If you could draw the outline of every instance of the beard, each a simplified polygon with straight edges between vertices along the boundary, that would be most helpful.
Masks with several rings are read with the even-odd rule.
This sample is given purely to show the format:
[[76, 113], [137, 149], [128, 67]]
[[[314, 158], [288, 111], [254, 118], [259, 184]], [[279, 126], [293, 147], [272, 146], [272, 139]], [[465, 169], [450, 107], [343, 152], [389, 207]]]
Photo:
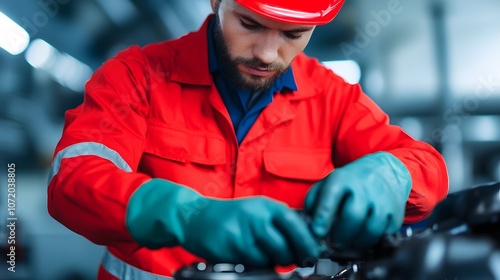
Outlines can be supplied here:
[[[260, 92], [268, 90], [280, 76], [281, 76], [291, 67], [278, 63], [265, 63], [255, 57], [250, 58], [238, 57], [231, 57], [228, 46], [223, 36], [221, 27], [220, 18], [216, 15], [215, 20], [214, 37], [215, 51], [218, 58], [218, 61], [222, 74], [227, 81], [238, 90], [246, 91], [250, 90], [254, 92]], [[263, 77], [251, 75], [250, 77], [245, 77], [238, 68], [238, 65], [243, 65], [250, 68], [258, 68], [276, 72], [272, 77]]]

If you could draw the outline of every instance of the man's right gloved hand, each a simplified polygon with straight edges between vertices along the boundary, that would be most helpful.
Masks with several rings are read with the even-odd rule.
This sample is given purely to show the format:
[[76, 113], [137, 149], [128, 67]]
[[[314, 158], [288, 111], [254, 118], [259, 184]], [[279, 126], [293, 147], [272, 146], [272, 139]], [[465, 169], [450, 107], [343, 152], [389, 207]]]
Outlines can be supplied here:
[[129, 201], [126, 218], [127, 226], [133, 238], [140, 244], [152, 249], [164, 247], [180, 246], [211, 263], [239, 263], [254, 267], [264, 267], [278, 265], [288, 265], [294, 263], [302, 267], [309, 258], [318, 256], [318, 245], [304, 220], [293, 210], [281, 203], [261, 197], [227, 200], [210, 199], [201, 195], [192, 189], [161, 179], [153, 179], [143, 184], [134, 194]]

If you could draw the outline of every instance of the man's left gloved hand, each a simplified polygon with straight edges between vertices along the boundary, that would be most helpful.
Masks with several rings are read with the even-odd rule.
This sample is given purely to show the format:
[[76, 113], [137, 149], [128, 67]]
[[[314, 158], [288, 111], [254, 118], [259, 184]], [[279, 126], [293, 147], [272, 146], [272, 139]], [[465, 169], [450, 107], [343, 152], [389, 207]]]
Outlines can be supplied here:
[[342, 248], [356, 248], [365, 249], [375, 244], [384, 234], [397, 232], [403, 223], [406, 202], [411, 190], [411, 177], [409, 172], [400, 160], [388, 152], [378, 152], [361, 158], [335, 170], [325, 178], [314, 185], [308, 193], [305, 202], [305, 210], [312, 218], [311, 228], [317, 236], [324, 237], [331, 231], [332, 241]]

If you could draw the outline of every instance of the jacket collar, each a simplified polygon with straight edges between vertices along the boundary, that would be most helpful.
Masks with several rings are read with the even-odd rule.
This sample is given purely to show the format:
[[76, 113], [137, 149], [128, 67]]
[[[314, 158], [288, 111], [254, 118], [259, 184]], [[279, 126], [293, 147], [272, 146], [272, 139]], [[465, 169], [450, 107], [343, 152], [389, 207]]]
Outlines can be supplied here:
[[199, 30], [188, 34], [180, 38], [176, 43], [178, 46], [178, 58], [171, 77], [172, 80], [182, 83], [197, 85], [203, 85], [210, 86], [213, 82], [209, 71], [208, 58], [208, 54], [207, 31], [209, 22], [215, 15], [209, 15]]

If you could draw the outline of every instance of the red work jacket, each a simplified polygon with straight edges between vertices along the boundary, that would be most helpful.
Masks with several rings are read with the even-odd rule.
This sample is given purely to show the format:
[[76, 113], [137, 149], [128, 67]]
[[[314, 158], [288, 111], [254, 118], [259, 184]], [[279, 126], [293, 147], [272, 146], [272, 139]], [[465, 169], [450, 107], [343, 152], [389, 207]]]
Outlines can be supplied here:
[[[149, 250], [134, 242], [125, 226], [125, 215], [128, 201], [135, 190], [144, 182], [152, 178], [163, 178], [192, 188], [206, 196], [224, 198], [264, 195], [286, 203], [293, 208], [302, 208], [306, 194], [312, 185], [333, 170], [365, 155], [379, 151], [387, 151], [399, 158], [411, 173], [412, 189], [406, 208], [405, 223], [415, 222], [427, 216], [438, 201], [444, 198], [448, 189], [448, 179], [445, 164], [440, 154], [428, 144], [413, 139], [398, 127], [389, 124], [387, 115], [356, 85], [351, 85], [315, 60], [301, 53], [293, 60], [292, 67], [298, 90], [276, 93], [272, 102], [262, 112], [240, 145], [237, 141], [231, 120], [209, 72], [207, 49], [207, 20], [200, 30], [175, 40], [127, 49], [103, 64], [86, 84], [84, 102], [78, 108], [67, 111], [63, 135], [56, 148], [48, 185], [48, 210], [53, 217], [70, 229], [97, 244], [105, 245], [112, 254], [124, 262], [142, 270], [169, 277], [177, 269], [196, 260], [196, 257], [179, 247]], [[100, 279], [114, 279], [105, 273], [101, 271]]]

